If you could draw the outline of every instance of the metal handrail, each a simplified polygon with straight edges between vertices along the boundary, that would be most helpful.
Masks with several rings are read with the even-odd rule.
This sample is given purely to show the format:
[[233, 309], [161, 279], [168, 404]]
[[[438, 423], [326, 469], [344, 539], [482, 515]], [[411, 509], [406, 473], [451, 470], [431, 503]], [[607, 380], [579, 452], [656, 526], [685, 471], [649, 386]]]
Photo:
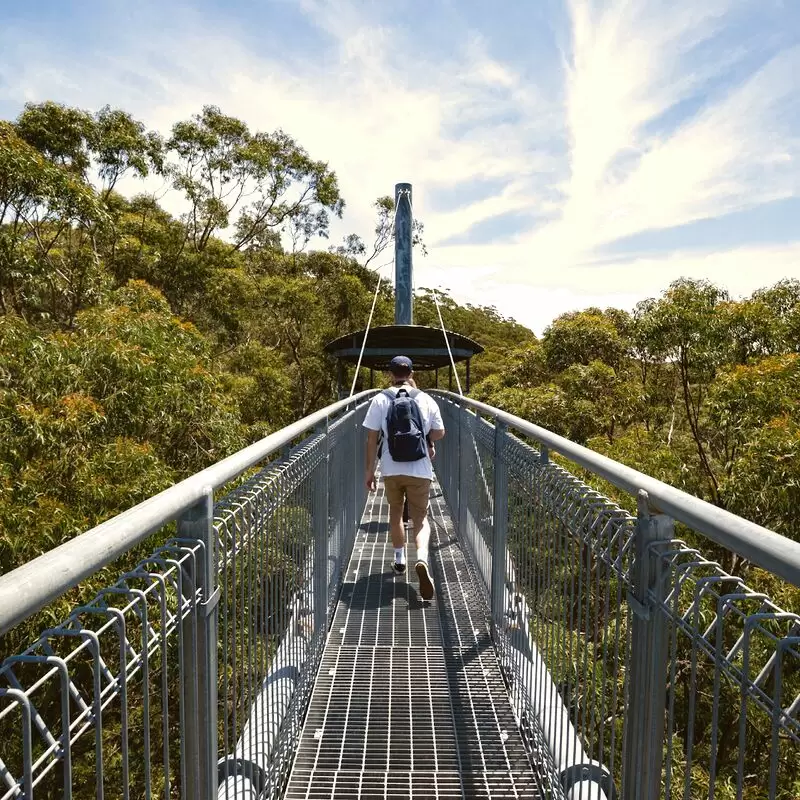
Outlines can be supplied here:
[[442, 390], [434, 390], [432, 393], [502, 422], [560, 454], [572, 462], [603, 478], [616, 487], [635, 497], [642, 489], [647, 493], [653, 509], [664, 513], [762, 568], [771, 572], [800, 588], [800, 544], [755, 523], [744, 519], [667, 484], [518, 417], [478, 401]]
[[[796, 582], [797, 543], [733, 516], [506, 412], [450, 393], [435, 392], [449, 435], [444, 438], [435, 466], [447, 503], [458, 513], [458, 531], [481, 595], [491, 610], [493, 640], [507, 675], [511, 700], [537, 753], [548, 753], [566, 797], [650, 800], [672, 796], [682, 782], [686, 798], [719, 779], [736, 786], [737, 796], [774, 796], [792, 783], [800, 740], [799, 701], [792, 678], [800, 658], [800, 616], [782, 608], [675, 535], [675, 519], [783, 577]], [[578, 476], [585, 470], [636, 496], [637, 508], [630, 514]], [[551, 450], [583, 468], [579, 471], [548, 457]]]
[[0, 636], [140, 543], [150, 535], [178, 517], [199, 502], [207, 491], [219, 488], [278, 451], [308, 430], [373, 394], [375, 390], [368, 390], [332, 404], [278, 431], [180, 482], [107, 521], [0, 577]]

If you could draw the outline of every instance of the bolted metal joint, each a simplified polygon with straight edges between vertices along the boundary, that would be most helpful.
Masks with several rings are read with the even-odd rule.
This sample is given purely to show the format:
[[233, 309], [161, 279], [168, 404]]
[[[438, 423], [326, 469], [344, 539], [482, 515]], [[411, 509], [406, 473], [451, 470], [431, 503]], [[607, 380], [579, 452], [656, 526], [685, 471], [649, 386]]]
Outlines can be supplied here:
[[612, 776], [606, 767], [597, 763], [582, 763], [569, 766], [560, 773], [560, 782], [566, 797], [570, 798], [574, 797], [581, 798], [585, 797], [589, 800], [599, 800], [603, 798], [607, 800], [617, 800], [618, 795]]

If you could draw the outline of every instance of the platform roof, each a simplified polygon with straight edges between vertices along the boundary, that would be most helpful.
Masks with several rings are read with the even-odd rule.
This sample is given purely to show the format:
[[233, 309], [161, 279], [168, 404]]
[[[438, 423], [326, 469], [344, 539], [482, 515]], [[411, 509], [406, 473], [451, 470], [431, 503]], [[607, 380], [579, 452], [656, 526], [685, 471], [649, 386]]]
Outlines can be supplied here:
[[[430, 370], [450, 365], [450, 358], [443, 332], [440, 328], [417, 325], [391, 325], [371, 328], [368, 333], [361, 366], [386, 371], [391, 359], [398, 355], [405, 355], [412, 360], [415, 370]], [[366, 330], [344, 335], [326, 345], [324, 349], [329, 354], [348, 363], [357, 364]], [[482, 346], [466, 336], [450, 331], [445, 331], [455, 363], [466, 360], [484, 351]]]

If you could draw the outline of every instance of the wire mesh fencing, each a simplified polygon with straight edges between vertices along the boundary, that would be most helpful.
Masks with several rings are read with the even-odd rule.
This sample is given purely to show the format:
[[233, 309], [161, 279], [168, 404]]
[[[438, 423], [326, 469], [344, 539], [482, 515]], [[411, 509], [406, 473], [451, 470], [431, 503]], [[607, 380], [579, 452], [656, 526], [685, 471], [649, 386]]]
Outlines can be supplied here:
[[[486, 605], [517, 719], [530, 749], [547, 767], [555, 798], [800, 798], [800, 618], [796, 612], [797, 545], [709, 507], [610, 461], [594, 472], [637, 496], [637, 513], [624, 510], [550, 458], [560, 451], [588, 470], [598, 463], [576, 446], [490, 407], [442, 394], [439, 398], [448, 434], [438, 447], [437, 473]], [[133, 542], [161, 529], [160, 544], [64, 621], [52, 618], [32, 646], [0, 663], [0, 798], [258, 797], [279, 795], [288, 774], [304, 712], [365, 499], [360, 479], [365, 406], [353, 400], [286, 428], [279, 448], [262, 448], [221, 471], [199, 474], [189, 488], [179, 486], [121, 516], [113, 529], [123, 535], [140, 525]], [[0, 576], [0, 597], [46, 597], [48, 580], [65, 585], [60, 573]], [[214, 491], [253, 464], [269, 461], [260, 471], [214, 505]], [[1, 619], [22, 619], [42, 604], [4, 615]], [[754, 591], [738, 574], [745, 575], [770, 591]], [[97, 570], [113, 561], [93, 551]], [[715, 542], [702, 539], [704, 529], [715, 530]], [[727, 524], [737, 528], [727, 547]]]
[[0, 794], [1, 798], [172, 797], [177, 789], [199, 779], [186, 773], [199, 768], [199, 762], [186, 759], [184, 732], [193, 727], [196, 737], [198, 721], [187, 715], [187, 708], [198, 706], [192, 679], [197, 670], [196, 650], [189, 646], [196, 638], [200, 598], [197, 579], [202, 545], [168, 542], [87, 605], [77, 609], [65, 621], [42, 633], [38, 641], [22, 654], [5, 659], [0, 670]]
[[[0, 662], [0, 798], [141, 798], [254, 797], [284, 781], [342, 575], [365, 500], [365, 488], [352, 478], [363, 459], [365, 405], [340, 403], [314, 416], [316, 428], [303, 439], [303, 423], [288, 430], [282, 452], [258, 452], [253, 458], [270, 463], [214, 505], [214, 481], [189, 506], [177, 485], [164, 502], [168, 508], [184, 508], [173, 527], [164, 513], [162, 544], [63, 621], [54, 621], [29, 648]], [[123, 515], [125, 524], [135, 526], [152, 499]], [[0, 581], [19, 580], [11, 572]]]
[[225, 754], [219, 776], [219, 798], [259, 797], [265, 791], [275, 794], [286, 780], [336, 599], [366, 499], [364, 484], [353, 477], [361, 474], [365, 441], [361, 424], [365, 412], [363, 408], [325, 427], [292, 452], [279, 471], [258, 476], [218, 505], [215, 522], [218, 535], [220, 608], [219, 639], [221, 752]]
[[[700, 536], [656, 509], [645, 491], [638, 492], [638, 512], [634, 517], [551, 459], [550, 447], [558, 437], [542, 442], [533, 427], [493, 409], [442, 395], [438, 397], [449, 436], [439, 448], [438, 475], [492, 612], [495, 637], [521, 727], [528, 729], [533, 748], [546, 744], [567, 797], [681, 798], [792, 799], [800, 798], [800, 615], [787, 610], [722, 566], [744, 561], [732, 550], [709, 541], [697, 548]], [[761, 581], [788, 601], [800, 597], [795, 587], [766, 572], [758, 572]]]

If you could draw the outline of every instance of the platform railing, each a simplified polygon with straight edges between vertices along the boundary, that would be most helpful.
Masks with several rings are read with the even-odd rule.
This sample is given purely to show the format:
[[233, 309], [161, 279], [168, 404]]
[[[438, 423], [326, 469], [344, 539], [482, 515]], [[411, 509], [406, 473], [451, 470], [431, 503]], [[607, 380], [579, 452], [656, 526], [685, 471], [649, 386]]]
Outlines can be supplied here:
[[[38, 638], [19, 654], [0, 653], [0, 798], [195, 798], [256, 797], [269, 786], [279, 786], [289, 768], [291, 746], [322, 649], [334, 601], [365, 501], [365, 487], [352, 477], [363, 467], [365, 392], [308, 416], [0, 578], [0, 636], [40, 611], [46, 627]], [[110, 565], [121, 569], [121, 578], [61, 620], [50, 618], [47, 603], [80, 590], [80, 583]], [[215, 494], [242, 477], [245, 481], [215, 503]], [[143, 558], [132, 556], [144, 545], [153, 545]]]
[[[0, 578], [0, 636], [39, 611], [48, 626], [25, 651], [0, 658], [0, 800], [41, 797], [254, 797], [279, 791], [290, 766], [293, 748], [365, 497], [362, 481], [366, 392], [300, 421]], [[448, 432], [436, 455], [437, 474], [492, 616], [494, 636], [521, 729], [536, 752], [555, 766], [563, 793], [570, 798], [764, 798], [796, 798], [800, 760], [800, 618], [722, 567], [727, 552], [772, 575], [770, 586], [787, 598], [800, 581], [800, 545], [496, 409], [446, 393], [437, 393]], [[123, 564], [121, 579], [61, 620], [48, 618], [46, 606], [103, 568]], [[579, 469], [587, 482], [599, 477], [636, 499], [631, 514], [575, 475]], [[247, 479], [215, 503], [215, 493], [245, 473]], [[137, 548], [152, 544], [143, 557], [131, 559]]]
[[[494, 633], [521, 725], [528, 728], [533, 743], [545, 742], [559, 771], [568, 798], [622, 797], [628, 800], [667, 798], [800, 798], [800, 616], [797, 608], [787, 610], [722, 567], [735, 553], [740, 564], [769, 575], [769, 584], [787, 598], [800, 583], [800, 545], [496, 408], [440, 391], [436, 394], [448, 434], [438, 448], [436, 471], [494, 618]], [[580, 471], [587, 481], [602, 479], [632, 497], [631, 514], [573, 474]]]

